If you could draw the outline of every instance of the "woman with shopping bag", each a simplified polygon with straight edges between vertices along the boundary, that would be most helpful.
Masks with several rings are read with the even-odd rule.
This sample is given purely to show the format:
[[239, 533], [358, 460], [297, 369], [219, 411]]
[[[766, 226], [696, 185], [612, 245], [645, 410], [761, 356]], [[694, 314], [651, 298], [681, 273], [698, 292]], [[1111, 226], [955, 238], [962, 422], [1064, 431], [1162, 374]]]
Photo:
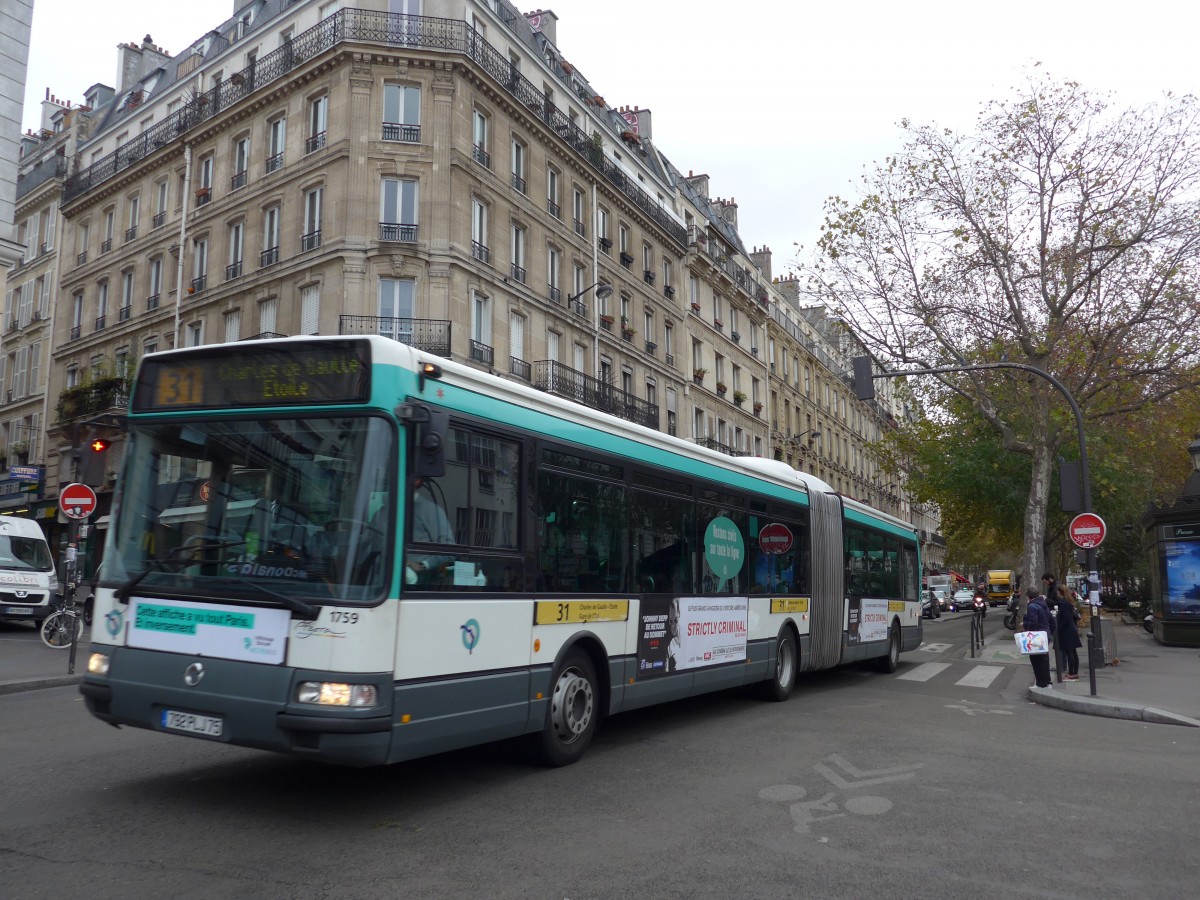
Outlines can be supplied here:
[[[1035, 679], [1036, 687], [1048, 689], [1051, 685], [1049, 647], [1049, 637], [1052, 627], [1050, 613], [1044, 597], [1038, 594], [1034, 588], [1028, 588], [1025, 593], [1029, 601], [1023, 620], [1024, 632], [1041, 633], [1037, 638], [1031, 636], [1025, 640]], [[1018, 633], [1017, 638], [1019, 647], [1024, 635]], [[1045, 647], [1041, 652], [1036, 652], [1036, 647]]]

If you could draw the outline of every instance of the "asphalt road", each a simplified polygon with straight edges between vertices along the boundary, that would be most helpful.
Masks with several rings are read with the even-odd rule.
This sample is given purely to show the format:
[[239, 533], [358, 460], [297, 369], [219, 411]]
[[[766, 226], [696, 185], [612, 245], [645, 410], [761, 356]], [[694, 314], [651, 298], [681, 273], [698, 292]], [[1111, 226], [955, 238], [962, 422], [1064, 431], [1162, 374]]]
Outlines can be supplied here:
[[1031, 677], [1026, 665], [987, 672], [961, 656], [966, 619], [944, 618], [927, 627], [928, 649], [903, 655], [900, 672], [886, 677], [850, 667], [805, 677], [789, 703], [772, 705], [730, 692], [618, 716], [605, 724], [584, 761], [559, 771], [529, 767], [516, 744], [492, 745], [383, 769], [344, 770], [191, 739], [107, 726], [89, 717], [75, 689], [59, 688], [0, 696], [0, 754], [4, 801], [0, 806], [0, 896], [7, 898], [314, 898], [921, 897], [1181, 897], [1197, 883], [1195, 798], [1200, 795], [1200, 730], [1072, 715], [1029, 703], [1021, 696]]

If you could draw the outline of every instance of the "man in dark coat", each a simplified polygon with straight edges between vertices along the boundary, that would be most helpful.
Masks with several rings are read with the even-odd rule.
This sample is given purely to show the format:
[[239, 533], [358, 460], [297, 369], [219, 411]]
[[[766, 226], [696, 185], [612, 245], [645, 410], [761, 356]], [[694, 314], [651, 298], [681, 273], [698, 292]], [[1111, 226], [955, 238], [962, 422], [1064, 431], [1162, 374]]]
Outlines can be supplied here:
[[[1023, 619], [1024, 631], [1045, 631], [1049, 637], [1052, 630], [1052, 624], [1050, 614], [1044, 598], [1032, 587], [1027, 589], [1028, 606]], [[1035, 677], [1036, 687], [1047, 688], [1051, 686], [1049, 653], [1028, 655]]]

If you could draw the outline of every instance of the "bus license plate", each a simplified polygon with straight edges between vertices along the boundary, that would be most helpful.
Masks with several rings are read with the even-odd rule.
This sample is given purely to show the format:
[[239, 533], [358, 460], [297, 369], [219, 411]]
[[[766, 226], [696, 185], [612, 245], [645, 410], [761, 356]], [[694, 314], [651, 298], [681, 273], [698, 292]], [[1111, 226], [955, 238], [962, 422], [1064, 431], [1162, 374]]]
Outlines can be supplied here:
[[165, 729], [174, 730], [214, 737], [221, 737], [223, 723], [221, 718], [197, 715], [168, 709], [163, 711], [162, 718], [162, 724]]

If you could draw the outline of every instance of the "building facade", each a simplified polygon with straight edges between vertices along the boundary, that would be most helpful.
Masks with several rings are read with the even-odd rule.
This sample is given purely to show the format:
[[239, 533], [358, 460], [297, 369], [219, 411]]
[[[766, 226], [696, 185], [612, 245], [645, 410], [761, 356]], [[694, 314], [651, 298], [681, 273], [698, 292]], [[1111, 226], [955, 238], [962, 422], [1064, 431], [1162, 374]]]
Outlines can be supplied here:
[[[747, 251], [738, 231], [736, 202], [710, 198], [706, 176], [682, 175], [653, 143], [651, 111], [610, 105], [556, 47], [554, 13], [520, 14], [504, 0], [468, 4], [413, 0], [342, 4], [260, 0], [236, 3], [233, 17], [174, 57], [147, 39], [120, 47], [116, 88], [94, 85], [67, 128], [68, 173], [45, 182], [58, 204], [48, 272], [57, 272], [53, 288], [42, 282], [47, 319], [19, 328], [30, 348], [39, 333], [45, 495], [79, 476], [79, 445], [95, 434], [113, 441], [98, 481], [102, 513], [121, 451], [120, 412], [138, 358], [171, 347], [290, 335], [380, 333], [730, 454], [775, 455], [876, 506], [886, 499], [869, 445], [895, 417], [890, 396], [869, 407], [854, 400], [847, 380], [849, 335], [800, 305], [797, 291], [771, 277], [769, 250]], [[38, 427], [34, 402], [2, 408], [3, 421]], [[901, 515], [907, 508], [898, 489], [886, 509]], [[26, 218], [47, 207], [29, 191]]]

